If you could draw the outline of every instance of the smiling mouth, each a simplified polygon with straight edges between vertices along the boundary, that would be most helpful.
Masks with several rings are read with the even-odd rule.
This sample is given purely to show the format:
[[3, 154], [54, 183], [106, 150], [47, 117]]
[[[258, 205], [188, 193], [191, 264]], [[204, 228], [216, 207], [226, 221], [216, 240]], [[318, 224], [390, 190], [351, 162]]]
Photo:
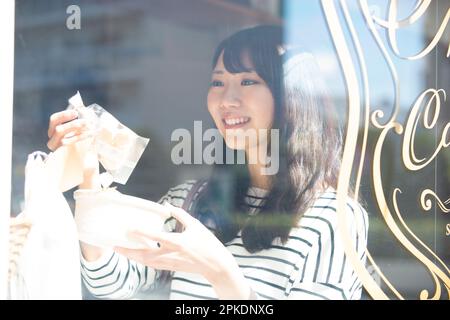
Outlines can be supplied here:
[[223, 124], [224, 124], [226, 129], [237, 128], [241, 127], [247, 124], [247, 123], [252, 119], [248, 117], [238, 117], [234, 118], [230, 118], [222, 119]]

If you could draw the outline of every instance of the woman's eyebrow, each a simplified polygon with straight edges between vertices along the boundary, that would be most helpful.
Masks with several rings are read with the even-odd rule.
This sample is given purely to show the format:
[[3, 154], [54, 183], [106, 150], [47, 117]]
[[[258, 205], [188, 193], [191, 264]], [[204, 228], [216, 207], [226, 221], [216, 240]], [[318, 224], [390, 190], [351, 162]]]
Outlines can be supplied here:
[[[255, 73], [257, 72], [253, 69], [247, 69], [245, 70], [238, 73]], [[222, 70], [213, 70], [212, 73], [215, 74], [224, 74], [224, 71]]]

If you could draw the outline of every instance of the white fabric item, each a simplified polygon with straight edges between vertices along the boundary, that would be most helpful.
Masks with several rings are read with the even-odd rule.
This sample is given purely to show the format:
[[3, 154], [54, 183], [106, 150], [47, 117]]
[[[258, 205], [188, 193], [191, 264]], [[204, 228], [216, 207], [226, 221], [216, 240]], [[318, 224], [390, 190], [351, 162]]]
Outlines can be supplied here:
[[51, 153], [47, 156], [44, 152], [36, 152], [28, 156], [25, 173], [25, 208], [21, 214], [31, 220], [32, 225], [18, 264], [17, 276], [10, 282], [10, 299], [81, 299], [80, 252], [76, 226], [69, 206], [59, 188], [60, 172], [55, 168], [59, 162], [58, 154]]
[[[111, 248], [115, 246], [137, 249], [146, 247], [142, 242], [128, 238], [128, 232], [139, 230], [145, 232], [160, 231], [164, 231], [164, 221], [170, 217], [170, 210], [166, 207], [157, 203], [139, 198], [122, 194], [114, 188], [97, 190], [83, 189], [75, 190], [74, 197], [76, 202], [75, 211], [75, 219], [78, 230], [79, 240], [92, 245], [107, 248]], [[148, 241], [148, 245], [156, 246], [156, 242]]]

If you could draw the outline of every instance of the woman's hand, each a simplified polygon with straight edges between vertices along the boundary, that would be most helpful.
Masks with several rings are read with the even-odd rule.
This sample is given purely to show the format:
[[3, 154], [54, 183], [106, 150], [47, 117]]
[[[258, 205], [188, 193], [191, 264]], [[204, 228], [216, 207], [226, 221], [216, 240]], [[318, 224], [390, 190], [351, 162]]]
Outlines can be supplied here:
[[68, 145], [80, 141], [89, 137], [88, 127], [86, 121], [82, 119], [78, 119], [78, 113], [74, 110], [63, 110], [65, 111], [58, 112], [51, 115], [49, 123], [48, 134], [49, 140], [47, 144], [48, 148], [52, 151], [54, 151], [63, 145]]
[[28, 219], [20, 217], [15, 218], [11, 218], [10, 222], [9, 237], [9, 278], [11, 278], [16, 274], [17, 270], [17, 266], [24, 244], [26, 243], [28, 234], [32, 225]]
[[[167, 270], [201, 274], [209, 281], [221, 299], [248, 299], [250, 295], [250, 289], [245, 278], [231, 253], [223, 245], [200, 221], [194, 218], [181, 208], [168, 205], [171, 209], [172, 216], [182, 223], [185, 229], [180, 233], [157, 232], [151, 233], [140, 231], [135, 231], [130, 234], [131, 237], [148, 245], [147, 249], [137, 249], [115, 248], [118, 253], [147, 266], [161, 270]], [[152, 241], [157, 241], [160, 247], [156, 247]]]
[[[78, 113], [74, 110], [66, 110], [52, 114], [49, 121], [48, 135], [49, 139], [47, 145], [50, 150], [53, 151], [57, 150], [60, 146], [70, 145], [75, 143], [92, 137], [87, 121], [82, 119], [78, 119]], [[100, 187], [99, 176], [99, 163], [96, 153], [88, 152], [83, 159], [83, 182], [79, 187], [83, 189], [94, 189]]]

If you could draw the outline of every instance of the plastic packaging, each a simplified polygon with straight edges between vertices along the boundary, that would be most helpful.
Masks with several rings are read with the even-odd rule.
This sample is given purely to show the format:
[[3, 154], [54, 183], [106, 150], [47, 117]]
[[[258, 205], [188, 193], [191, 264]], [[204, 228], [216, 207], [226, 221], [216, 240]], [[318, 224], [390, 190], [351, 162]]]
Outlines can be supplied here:
[[99, 105], [95, 104], [85, 107], [78, 91], [77, 94], [69, 99], [69, 105], [68, 109], [73, 109], [77, 111], [80, 119], [86, 119], [88, 122], [88, 127], [92, 133], [94, 138], [93, 144], [98, 156], [99, 161], [103, 166], [112, 176], [114, 181], [125, 185], [145, 149], [150, 139], [139, 136], [127, 127], [122, 124], [113, 116]]

